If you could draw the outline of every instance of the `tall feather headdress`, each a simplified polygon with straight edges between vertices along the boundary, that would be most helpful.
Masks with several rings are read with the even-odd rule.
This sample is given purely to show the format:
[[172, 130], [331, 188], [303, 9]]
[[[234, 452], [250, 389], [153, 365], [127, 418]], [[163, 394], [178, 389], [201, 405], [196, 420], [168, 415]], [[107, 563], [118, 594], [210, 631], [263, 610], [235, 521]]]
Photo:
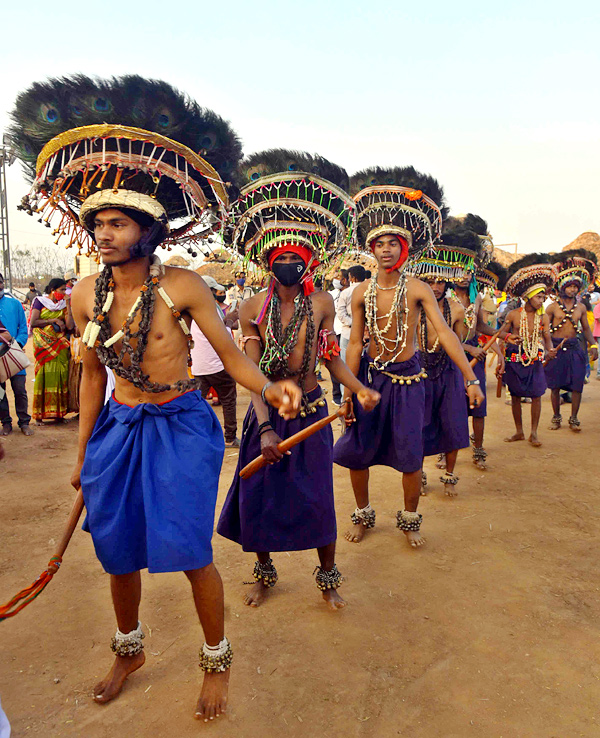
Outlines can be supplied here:
[[365, 250], [369, 250], [373, 241], [383, 235], [397, 235], [405, 239], [408, 245], [409, 256], [415, 257], [424, 249], [432, 246], [440, 239], [442, 220], [447, 211], [442, 187], [432, 176], [419, 172], [411, 166], [389, 168], [373, 167], [355, 173], [350, 179], [350, 191], [354, 198], [357, 209], [359, 246]]
[[557, 289], [562, 289], [569, 284], [577, 283], [579, 290], [585, 290], [591, 284], [595, 282], [598, 272], [597, 256], [592, 252], [585, 249], [581, 248], [564, 251], [554, 255], [554, 264], [558, 274], [557, 281]]
[[253, 154], [242, 162], [239, 169], [238, 183], [241, 189], [239, 198], [233, 203], [230, 213], [230, 238], [232, 245], [248, 260], [268, 270], [268, 253], [280, 244], [295, 244], [307, 247], [313, 256], [313, 260], [324, 268], [354, 243], [355, 234], [355, 209], [353, 201], [347, 193], [348, 175], [344, 169], [318, 155], [284, 149], [273, 149]]
[[18, 96], [13, 112], [9, 136], [32, 184], [31, 192], [23, 199], [21, 209], [36, 215], [49, 227], [55, 223], [54, 235], [69, 237], [68, 246], [73, 245], [90, 256], [95, 249], [91, 233], [94, 212], [107, 207], [130, 208], [150, 216], [163, 227], [163, 246], [179, 240], [187, 242], [189, 251], [223, 223], [229, 203], [227, 188], [241, 156], [241, 144], [229, 124], [213, 112], [202, 108], [194, 101], [165, 82], [132, 75], [109, 79], [93, 79], [80, 74], [36, 83]]

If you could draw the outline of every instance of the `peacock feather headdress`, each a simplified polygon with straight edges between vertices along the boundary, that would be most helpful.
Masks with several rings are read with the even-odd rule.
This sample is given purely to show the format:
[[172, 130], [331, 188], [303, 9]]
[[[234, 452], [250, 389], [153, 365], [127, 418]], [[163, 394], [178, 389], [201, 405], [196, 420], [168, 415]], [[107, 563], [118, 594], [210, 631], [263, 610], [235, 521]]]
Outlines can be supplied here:
[[500, 288], [505, 290], [511, 297], [520, 297], [525, 299], [537, 290], [543, 289], [547, 291], [553, 290], [557, 277], [557, 273], [550, 255], [543, 253], [535, 253], [526, 255], [509, 266], [506, 273], [507, 280], [505, 286], [500, 282]]
[[357, 208], [359, 246], [365, 250], [369, 250], [373, 241], [383, 235], [398, 235], [407, 242], [409, 256], [415, 257], [422, 251], [438, 242], [441, 234], [442, 220], [446, 213], [443, 190], [439, 183], [431, 176], [419, 172], [411, 166], [389, 168], [373, 167], [358, 172], [351, 177], [350, 191], [354, 198]]
[[555, 268], [558, 274], [557, 281], [557, 289], [563, 289], [569, 284], [576, 283], [580, 291], [587, 289], [589, 285], [595, 282], [598, 272], [597, 256], [592, 252], [583, 248], [567, 250], [553, 256], [555, 260]]
[[90, 256], [96, 248], [90, 233], [95, 212], [106, 207], [129, 208], [150, 216], [162, 226], [163, 246], [178, 241], [186, 242], [189, 251], [223, 223], [229, 203], [226, 182], [230, 182], [241, 156], [240, 141], [227, 122], [164, 82], [131, 75], [109, 79], [93, 79], [80, 74], [36, 83], [18, 96], [13, 112], [9, 136], [32, 184], [31, 192], [22, 200], [21, 209], [36, 215], [49, 227], [55, 223], [54, 235], [68, 237], [68, 247], [73, 245]]
[[315, 262], [325, 267], [336, 257], [352, 245], [355, 237], [355, 209], [353, 201], [347, 193], [348, 176], [345, 170], [318, 155], [284, 149], [274, 149], [252, 154], [241, 163], [237, 181], [241, 189], [239, 198], [231, 207], [229, 237], [233, 246], [248, 260], [268, 270], [268, 255], [276, 246], [294, 244], [308, 248]]

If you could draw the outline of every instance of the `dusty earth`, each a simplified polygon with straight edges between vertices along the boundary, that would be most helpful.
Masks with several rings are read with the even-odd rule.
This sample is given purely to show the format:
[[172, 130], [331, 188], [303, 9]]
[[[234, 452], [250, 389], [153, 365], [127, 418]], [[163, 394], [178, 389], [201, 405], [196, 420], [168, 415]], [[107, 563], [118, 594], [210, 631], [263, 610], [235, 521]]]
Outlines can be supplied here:
[[[146, 632], [147, 665], [129, 680], [119, 700], [104, 707], [90, 699], [91, 688], [112, 663], [108, 644], [114, 628], [107, 578], [96, 561], [89, 535], [77, 530], [58, 575], [38, 600], [13, 619], [0, 625], [0, 696], [16, 736], [146, 737], [217, 735], [221, 738], [408, 736], [415, 738], [569, 738], [600, 735], [599, 513], [596, 457], [599, 447], [600, 381], [586, 386], [581, 414], [583, 433], [546, 431], [551, 414], [548, 398], [544, 402], [539, 450], [524, 442], [508, 446], [502, 439], [513, 431], [509, 406], [492, 396], [486, 436], [490, 470], [476, 471], [466, 451], [459, 456], [459, 497], [453, 500], [444, 497], [431, 459], [427, 460], [431, 492], [422, 502], [427, 548], [413, 552], [395, 527], [394, 516], [401, 503], [399, 476], [381, 467], [372, 473], [373, 502], [378, 514], [378, 527], [358, 546], [342, 539], [354, 504], [346, 470], [335, 468], [339, 526], [338, 565], [347, 579], [341, 591], [349, 606], [336, 614], [326, 610], [311, 576], [317, 559], [314, 551], [275, 555], [281, 579], [270, 600], [256, 611], [241, 603], [254, 560], [234, 544], [215, 535], [215, 559], [225, 582], [227, 631], [235, 650], [228, 715], [207, 726], [191, 718], [201, 683], [196, 657], [202, 638], [184, 575], [145, 575], [141, 616]], [[30, 582], [44, 568], [75, 496], [67, 481], [75, 455], [77, 424], [61, 427], [43, 427], [30, 440], [16, 432], [4, 442], [6, 460], [0, 463], [0, 602]], [[237, 454], [227, 451], [221, 481], [219, 509], [233, 474]], [[242, 392], [239, 405], [240, 420], [249, 398]]]

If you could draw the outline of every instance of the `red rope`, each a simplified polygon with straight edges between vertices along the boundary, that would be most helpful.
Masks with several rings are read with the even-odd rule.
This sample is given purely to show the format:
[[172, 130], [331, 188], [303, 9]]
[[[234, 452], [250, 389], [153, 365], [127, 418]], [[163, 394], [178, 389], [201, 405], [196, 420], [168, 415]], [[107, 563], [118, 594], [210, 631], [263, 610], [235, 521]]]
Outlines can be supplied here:
[[0, 607], [0, 622], [14, 616], [29, 604], [42, 592], [58, 570], [62, 562], [62, 558], [58, 556], [53, 556], [50, 560], [46, 570], [28, 587], [22, 590], [6, 603]]

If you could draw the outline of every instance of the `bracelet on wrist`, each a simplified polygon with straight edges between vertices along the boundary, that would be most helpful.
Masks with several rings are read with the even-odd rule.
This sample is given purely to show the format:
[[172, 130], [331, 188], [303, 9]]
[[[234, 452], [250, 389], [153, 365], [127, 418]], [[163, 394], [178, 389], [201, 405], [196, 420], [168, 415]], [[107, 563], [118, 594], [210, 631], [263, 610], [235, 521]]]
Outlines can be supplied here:
[[261, 424], [260, 424], [258, 428], [258, 432], [259, 436], [261, 436], [265, 433], [273, 430], [271, 423], [267, 421]]
[[267, 381], [267, 382], [263, 387], [261, 391], [261, 397], [262, 401], [266, 404], [269, 404], [265, 396], [267, 390], [273, 385], [273, 381]]

